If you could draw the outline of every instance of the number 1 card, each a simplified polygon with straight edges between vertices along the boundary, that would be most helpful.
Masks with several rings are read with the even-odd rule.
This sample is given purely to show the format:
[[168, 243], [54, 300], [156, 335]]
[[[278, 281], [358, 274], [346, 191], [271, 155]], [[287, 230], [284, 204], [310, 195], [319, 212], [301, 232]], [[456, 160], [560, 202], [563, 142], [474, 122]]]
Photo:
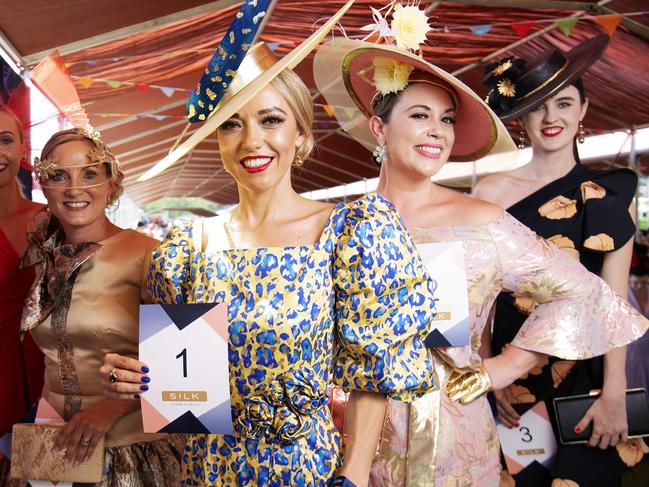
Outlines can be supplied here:
[[208, 304], [140, 305], [140, 335], [139, 358], [149, 366], [149, 390], [141, 394], [141, 403], [144, 432], [232, 434], [229, 380], [227, 304]]

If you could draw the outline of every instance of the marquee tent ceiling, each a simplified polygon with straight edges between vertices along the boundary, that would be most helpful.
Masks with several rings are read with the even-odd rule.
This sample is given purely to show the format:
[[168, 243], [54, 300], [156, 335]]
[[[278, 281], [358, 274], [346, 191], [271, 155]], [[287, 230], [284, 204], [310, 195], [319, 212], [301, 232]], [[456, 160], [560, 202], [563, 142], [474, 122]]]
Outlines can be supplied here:
[[[164, 155], [185, 125], [184, 108], [188, 90], [192, 89], [240, 3], [234, 0], [138, 0], [4, 0], [0, 22], [0, 45], [24, 66], [31, 67], [56, 48], [66, 63], [90, 120], [117, 154], [126, 175], [127, 192], [141, 205], [165, 197], [203, 197], [222, 204], [236, 201], [236, 188], [232, 179], [220, 168], [217, 140], [207, 139], [175, 166], [150, 181], [137, 183], [135, 179]], [[480, 94], [485, 94], [480, 82], [485, 58], [502, 50], [498, 58], [508, 54], [530, 57], [551, 45], [566, 49], [603, 30], [589, 15], [649, 11], [646, 0], [565, 1], [561, 0], [464, 0], [424, 2], [438, 31], [430, 33], [424, 57], [458, 75]], [[649, 64], [649, 15], [632, 15], [623, 19], [604, 57], [584, 77], [591, 104], [585, 125], [596, 132], [649, 124], [649, 78], [645, 69]], [[316, 153], [294, 175], [295, 187], [302, 192], [377, 176], [367, 151], [340, 131], [323, 104], [324, 100], [313, 90], [316, 112], [315, 134], [318, 141]], [[281, 56], [312, 32], [316, 24], [336, 11], [344, 2], [340, 0], [279, 0], [261, 37]], [[381, 2], [358, 0], [342, 20], [347, 36], [361, 36], [359, 28], [371, 21], [369, 6], [381, 7]], [[552, 21], [569, 16], [582, 17], [568, 37]], [[524, 21], [535, 22], [524, 40], [520, 38], [511, 24]], [[313, 88], [310, 57], [296, 71]], [[478, 36], [469, 29], [479, 25], [492, 25], [487, 35]]]

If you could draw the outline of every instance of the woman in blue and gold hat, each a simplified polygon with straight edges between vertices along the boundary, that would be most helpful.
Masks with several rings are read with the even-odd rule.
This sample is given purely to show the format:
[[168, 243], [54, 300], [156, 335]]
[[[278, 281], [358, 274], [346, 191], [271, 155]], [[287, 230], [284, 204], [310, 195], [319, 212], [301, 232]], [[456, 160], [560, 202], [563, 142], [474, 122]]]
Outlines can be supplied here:
[[[197, 132], [160, 163], [169, 166], [216, 128], [224, 168], [236, 179], [240, 203], [222, 216], [177, 226], [152, 257], [147, 289], [154, 303], [228, 303], [231, 404], [233, 408], [234, 435], [189, 435], [182, 473], [187, 485], [262, 485], [285, 486], [367, 485], [369, 470], [385, 411], [385, 396], [408, 401], [422, 395], [433, 386], [432, 365], [423, 342], [435, 313], [432, 283], [393, 205], [374, 193], [347, 205], [332, 205], [303, 198], [291, 186], [291, 168], [308, 157], [314, 142], [311, 130], [313, 107], [308, 89], [290, 69], [311, 51], [353, 2], [349, 2], [306, 42], [278, 61], [263, 43], [250, 49], [240, 66], [225, 69], [218, 63], [210, 65], [207, 76], [228, 89], [220, 100], [216, 85], [200, 85], [190, 103], [190, 114], [207, 120]], [[108, 354], [101, 370], [105, 391], [112, 397], [129, 398], [140, 392], [142, 362]], [[352, 392], [348, 412], [344, 464], [341, 440], [326, 406], [330, 381]], [[231, 59], [223, 43], [220, 59]]]

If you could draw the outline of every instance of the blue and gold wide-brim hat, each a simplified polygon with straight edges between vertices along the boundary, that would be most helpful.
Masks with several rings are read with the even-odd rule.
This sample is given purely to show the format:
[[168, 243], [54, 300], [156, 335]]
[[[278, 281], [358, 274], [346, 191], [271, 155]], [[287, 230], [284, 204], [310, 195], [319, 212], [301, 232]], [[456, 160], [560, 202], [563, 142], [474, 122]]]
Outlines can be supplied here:
[[[349, 0], [335, 14], [308, 38], [281, 59], [276, 58], [270, 49], [263, 42], [252, 46], [238, 44], [236, 34], [231, 38], [229, 32], [216, 52], [188, 103], [188, 114], [191, 120], [204, 121], [199, 129], [139, 178], [138, 181], [145, 181], [159, 174], [174, 164], [201, 142], [267, 86], [278, 74], [287, 69], [292, 69], [316, 48], [354, 2]], [[230, 47], [235, 51], [232, 55], [226, 50], [226, 39], [230, 43]], [[236, 53], [246, 53], [240, 60]], [[244, 29], [249, 27], [238, 26], [234, 29]], [[245, 3], [256, 4], [253, 0], [249, 0]], [[220, 57], [222, 64], [217, 63]], [[242, 35], [240, 39], [248, 39]]]

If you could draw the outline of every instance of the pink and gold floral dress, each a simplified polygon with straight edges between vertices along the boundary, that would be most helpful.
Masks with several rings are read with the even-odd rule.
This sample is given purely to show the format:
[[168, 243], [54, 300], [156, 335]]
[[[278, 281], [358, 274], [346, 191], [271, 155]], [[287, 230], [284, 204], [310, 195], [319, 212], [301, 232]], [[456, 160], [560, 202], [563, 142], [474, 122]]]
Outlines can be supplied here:
[[635, 340], [645, 332], [649, 322], [613, 292], [607, 284], [554, 245], [544, 240], [505, 212], [498, 220], [489, 225], [410, 230], [416, 243], [460, 241], [464, 244], [470, 319], [470, 346], [438, 349], [434, 355], [436, 376], [440, 387], [409, 405], [390, 400], [380, 448], [372, 468], [370, 485], [374, 487], [423, 486], [498, 486], [500, 477], [499, 443], [492, 414], [486, 396], [466, 405], [450, 401], [444, 392], [448, 378], [453, 368], [479, 368], [481, 361], [478, 351], [484, 326], [495, 298], [503, 290], [538, 303], [512, 343], [521, 348], [573, 360], [597, 356]]

